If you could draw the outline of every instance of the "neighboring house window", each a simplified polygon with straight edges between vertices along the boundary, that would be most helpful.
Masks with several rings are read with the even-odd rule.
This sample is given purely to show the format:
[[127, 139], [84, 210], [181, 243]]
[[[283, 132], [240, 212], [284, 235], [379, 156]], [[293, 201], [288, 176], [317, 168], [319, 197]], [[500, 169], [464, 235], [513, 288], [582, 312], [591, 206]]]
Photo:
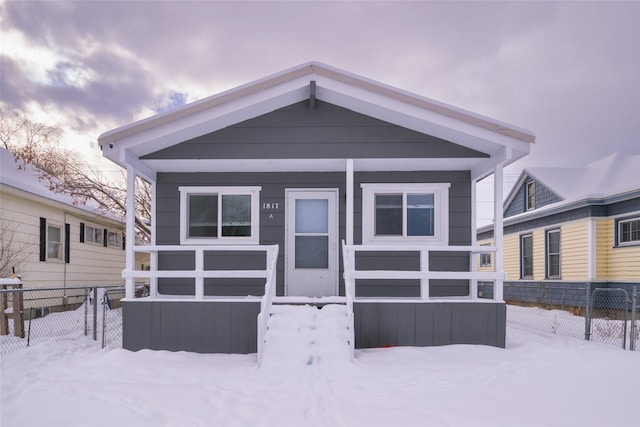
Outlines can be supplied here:
[[116, 247], [121, 248], [122, 246], [122, 234], [119, 232], [111, 230], [107, 230], [107, 242], [108, 246]]
[[260, 187], [180, 187], [180, 234], [182, 243], [209, 244], [259, 244], [259, 197]]
[[[480, 266], [483, 267], [491, 267], [491, 253], [481, 253], [480, 256]], [[484, 246], [491, 246], [489, 245], [481, 245]]]
[[84, 241], [89, 243], [93, 243], [102, 245], [103, 243], [104, 229], [88, 225], [85, 225], [85, 232], [84, 237], [85, 235]]
[[521, 238], [521, 279], [533, 279], [533, 236], [530, 234], [527, 235], [522, 235]]
[[66, 224], [62, 225], [48, 221], [46, 218], [41, 217], [39, 220], [39, 261], [63, 261], [70, 264], [70, 225]]
[[554, 230], [550, 230], [546, 232], [546, 272], [547, 278], [561, 278], [561, 267], [560, 263], [561, 259], [560, 251], [561, 243], [561, 234], [559, 229]]
[[526, 211], [530, 210], [535, 209], [535, 181], [531, 181], [526, 184]]
[[623, 219], [617, 221], [617, 235], [618, 239], [617, 244], [619, 245], [634, 244], [640, 244], [640, 218], [631, 218], [629, 219]]
[[62, 260], [63, 251], [63, 236], [62, 227], [48, 223], [47, 226], [47, 241], [46, 245], [47, 249], [47, 260]]
[[363, 233], [363, 243], [421, 243], [448, 244], [448, 196], [449, 184], [362, 184], [363, 196], [363, 209], [362, 213]]

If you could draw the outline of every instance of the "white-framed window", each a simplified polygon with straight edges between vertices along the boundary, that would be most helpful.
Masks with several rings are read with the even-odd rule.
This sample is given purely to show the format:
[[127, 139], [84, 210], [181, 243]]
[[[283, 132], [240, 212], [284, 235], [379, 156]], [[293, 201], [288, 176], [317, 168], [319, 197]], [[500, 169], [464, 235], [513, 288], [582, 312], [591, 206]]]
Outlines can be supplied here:
[[107, 245], [113, 247], [122, 248], [122, 235], [120, 232], [112, 230], [107, 230]]
[[633, 245], [640, 244], [640, 217], [621, 219], [617, 221], [617, 245], [621, 246], [628, 245]]
[[188, 187], [179, 187], [180, 197], [180, 228], [181, 244], [259, 244], [259, 193], [262, 187], [226, 187], [190, 186]]
[[525, 199], [526, 205], [525, 207], [526, 211], [530, 210], [535, 209], [536, 204], [535, 195], [535, 181], [531, 181], [527, 183], [526, 184], [526, 188], [525, 186], [526, 194]]
[[533, 279], [533, 234], [520, 235], [520, 239], [521, 279]]
[[84, 230], [85, 235], [84, 238], [84, 242], [88, 243], [92, 243], [96, 244], [103, 245], [104, 229], [99, 227], [86, 224]]
[[392, 184], [361, 184], [362, 192], [362, 238], [363, 244], [390, 244], [397, 243], [406, 244], [415, 243], [448, 245], [449, 191], [450, 183], [433, 183], [427, 184], [405, 183]]
[[[491, 253], [480, 253], [480, 267], [491, 267]], [[485, 244], [481, 246], [490, 246], [489, 244]]]
[[546, 276], [550, 279], [559, 279], [561, 276], [561, 233], [560, 229], [555, 229], [546, 231]]
[[63, 227], [59, 225], [47, 222], [46, 243], [46, 260], [54, 260], [63, 261]]

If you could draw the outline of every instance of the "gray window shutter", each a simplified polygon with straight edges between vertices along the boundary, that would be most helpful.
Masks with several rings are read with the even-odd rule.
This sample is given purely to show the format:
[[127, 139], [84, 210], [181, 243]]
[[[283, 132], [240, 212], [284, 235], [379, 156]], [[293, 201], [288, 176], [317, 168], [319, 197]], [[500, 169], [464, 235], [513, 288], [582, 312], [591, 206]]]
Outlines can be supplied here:
[[46, 261], [46, 237], [47, 225], [46, 218], [41, 217], [40, 220], [39, 246], [39, 261]]
[[82, 221], [80, 224], [80, 237], [79, 239], [80, 243], [84, 243], [85, 239], [85, 225]]
[[70, 224], [65, 223], [64, 252], [65, 259], [65, 263], [70, 263]]

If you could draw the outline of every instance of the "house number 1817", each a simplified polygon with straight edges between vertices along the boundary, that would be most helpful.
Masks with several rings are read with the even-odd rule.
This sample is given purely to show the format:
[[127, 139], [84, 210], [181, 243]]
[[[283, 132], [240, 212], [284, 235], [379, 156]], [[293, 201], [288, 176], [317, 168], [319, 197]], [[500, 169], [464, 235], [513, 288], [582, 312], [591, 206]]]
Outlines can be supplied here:
[[263, 210], [277, 210], [279, 207], [279, 203], [277, 202], [264, 202], [262, 206]]

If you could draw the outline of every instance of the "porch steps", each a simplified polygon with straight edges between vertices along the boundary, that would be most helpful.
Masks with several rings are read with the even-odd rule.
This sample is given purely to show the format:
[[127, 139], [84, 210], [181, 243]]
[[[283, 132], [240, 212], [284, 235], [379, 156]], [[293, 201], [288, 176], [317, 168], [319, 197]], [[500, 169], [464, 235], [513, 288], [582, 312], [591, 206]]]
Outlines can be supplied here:
[[350, 362], [350, 358], [348, 322], [346, 305], [336, 304], [326, 304], [319, 307], [312, 305], [279, 305], [273, 305], [266, 335], [264, 351], [260, 367], [280, 367], [284, 369], [290, 369], [294, 367], [330, 366]]

